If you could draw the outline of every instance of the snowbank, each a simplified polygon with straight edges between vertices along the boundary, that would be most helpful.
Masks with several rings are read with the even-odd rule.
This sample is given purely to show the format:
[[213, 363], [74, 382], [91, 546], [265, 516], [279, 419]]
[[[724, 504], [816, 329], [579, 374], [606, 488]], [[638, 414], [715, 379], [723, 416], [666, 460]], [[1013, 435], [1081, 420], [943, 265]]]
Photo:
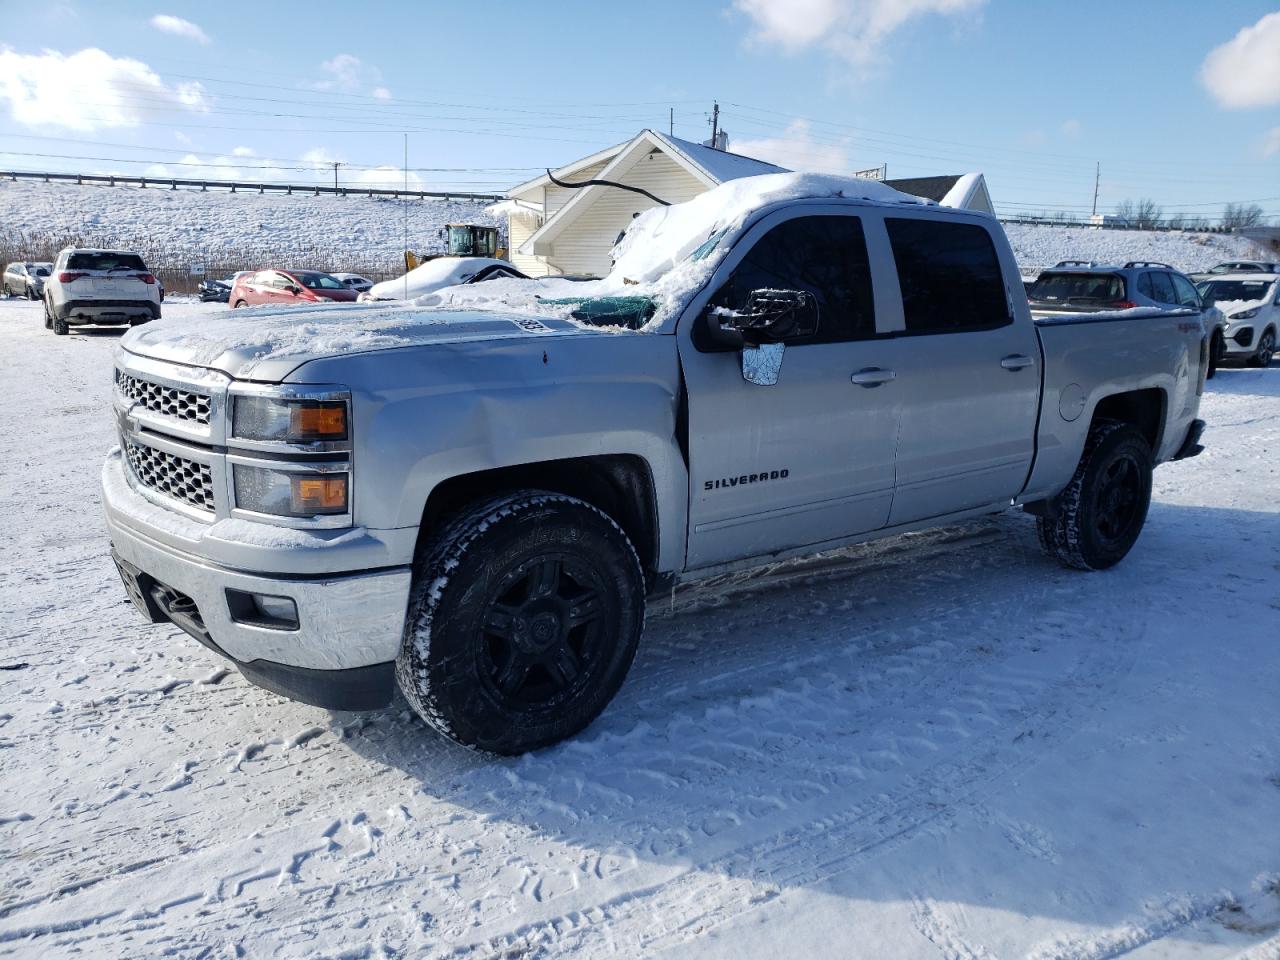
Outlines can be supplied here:
[[410, 299], [425, 295], [441, 288], [465, 282], [486, 267], [495, 266], [511, 267], [507, 261], [480, 257], [441, 257], [419, 265], [404, 276], [375, 284], [367, 291], [371, 299], [380, 300]]

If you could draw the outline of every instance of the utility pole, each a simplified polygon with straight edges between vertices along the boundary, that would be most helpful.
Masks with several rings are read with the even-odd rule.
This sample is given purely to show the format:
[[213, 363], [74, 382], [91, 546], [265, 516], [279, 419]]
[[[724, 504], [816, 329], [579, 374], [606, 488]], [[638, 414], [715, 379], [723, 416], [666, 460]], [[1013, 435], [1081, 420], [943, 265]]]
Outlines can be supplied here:
[[1093, 197], [1092, 216], [1096, 216], [1097, 212], [1097, 203], [1100, 180], [1100, 161], [1096, 162], [1095, 177], [1095, 188]]
[[674, 137], [674, 107], [669, 107], [669, 136]]
[[338, 168], [342, 165], [341, 162], [336, 161], [332, 163], [334, 170], [334, 189], [336, 194], [338, 187]]
[[711, 139], [711, 145], [713, 149], [717, 149], [719, 127], [718, 129], [719, 107], [718, 102], [713, 102], [713, 111], [711, 121], [712, 132]]

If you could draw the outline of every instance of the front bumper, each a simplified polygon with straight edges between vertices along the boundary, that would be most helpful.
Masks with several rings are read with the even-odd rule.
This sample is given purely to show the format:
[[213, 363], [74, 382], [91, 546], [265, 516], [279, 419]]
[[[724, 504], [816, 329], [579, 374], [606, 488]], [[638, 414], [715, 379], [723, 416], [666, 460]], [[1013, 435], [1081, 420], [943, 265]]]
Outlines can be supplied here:
[[[237, 664], [250, 681], [301, 701], [332, 708], [363, 709], [388, 701], [393, 683], [390, 665], [398, 655], [412, 574], [408, 565], [370, 568], [369, 558], [387, 555], [368, 531], [348, 531], [345, 538], [324, 532], [281, 531], [277, 542], [245, 543], [242, 551], [252, 568], [230, 567], [207, 556], [231, 551], [236, 543], [213, 533], [220, 524], [202, 524], [156, 505], [130, 486], [119, 451], [113, 451], [103, 469], [103, 497], [110, 539], [126, 585], [137, 604], [139, 592], [148, 618], [171, 621]], [[236, 620], [227, 590], [293, 599], [297, 609], [298, 629], [277, 629]], [[232, 519], [230, 530], [263, 526]], [[360, 694], [354, 701], [341, 693], [354, 685]], [[173, 601], [166, 604], [155, 597], [153, 587]], [[300, 566], [323, 572], [298, 572]]]

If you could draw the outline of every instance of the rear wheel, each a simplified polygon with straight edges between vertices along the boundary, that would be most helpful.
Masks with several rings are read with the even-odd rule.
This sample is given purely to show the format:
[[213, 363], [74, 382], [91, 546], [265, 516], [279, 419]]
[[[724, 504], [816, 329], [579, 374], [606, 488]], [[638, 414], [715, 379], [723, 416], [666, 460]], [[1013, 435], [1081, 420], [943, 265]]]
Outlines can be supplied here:
[[46, 329], [53, 329], [53, 317], [47, 300], [43, 302], [44, 311], [44, 325]]
[[1084, 570], [1101, 570], [1113, 566], [1125, 557], [1136, 541], [1144, 525], [1150, 503], [1153, 463], [1150, 447], [1141, 433], [1131, 425], [1114, 421], [1102, 421], [1091, 427], [1082, 457], [1071, 482], [1051, 505], [1055, 515], [1037, 518], [1037, 532], [1042, 547], [1066, 566]]
[[623, 531], [605, 514], [581, 500], [558, 494], [529, 490], [481, 503], [444, 526], [417, 566], [397, 669], [400, 688], [417, 713], [432, 727], [460, 744], [501, 754], [517, 754], [549, 745], [578, 733], [594, 720], [617, 692], [633, 660], [644, 618], [644, 579], [636, 553]]
[[1225, 352], [1225, 344], [1223, 336], [1220, 330], [1215, 329], [1212, 335], [1209, 349], [1208, 366], [1206, 376], [1206, 380], [1214, 378]]
[[67, 320], [54, 316], [51, 318], [52, 328], [55, 335], [64, 336], [69, 333], [69, 325]]
[[232, 308], [240, 308], [246, 306], [246, 302], [242, 300], [237, 300], [232, 304]]
[[1274, 329], [1268, 328], [1263, 334], [1259, 341], [1258, 348], [1250, 359], [1249, 365], [1261, 368], [1269, 366], [1275, 354], [1276, 338]]

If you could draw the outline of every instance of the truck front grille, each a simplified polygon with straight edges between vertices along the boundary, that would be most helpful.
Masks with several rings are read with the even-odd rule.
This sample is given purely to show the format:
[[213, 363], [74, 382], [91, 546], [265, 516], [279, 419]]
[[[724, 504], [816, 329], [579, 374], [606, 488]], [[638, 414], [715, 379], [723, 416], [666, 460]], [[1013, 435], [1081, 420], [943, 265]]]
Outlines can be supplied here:
[[164, 495], [212, 514], [215, 509], [214, 485], [211, 468], [207, 465], [140, 444], [126, 438], [123, 442], [123, 447], [133, 472], [141, 484]]
[[133, 376], [117, 369], [116, 374], [116, 384], [122, 396], [159, 415], [208, 426], [210, 417], [210, 397], [193, 391], [179, 389]]

